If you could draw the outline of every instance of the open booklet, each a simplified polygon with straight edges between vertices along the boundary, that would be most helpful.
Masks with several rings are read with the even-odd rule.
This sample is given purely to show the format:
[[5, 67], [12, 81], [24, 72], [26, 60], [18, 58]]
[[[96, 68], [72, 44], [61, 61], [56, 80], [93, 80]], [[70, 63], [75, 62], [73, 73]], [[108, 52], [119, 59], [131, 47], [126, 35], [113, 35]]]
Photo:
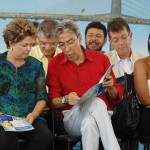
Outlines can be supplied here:
[[109, 75], [114, 65], [114, 64], [110, 66], [102, 77], [98, 83], [99, 84], [97, 84], [92, 87], [82, 95], [78, 101], [73, 107], [72, 109], [73, 109], [78, 106], [80, 105], [81, 106], [92, 99], [94, 97], [98, 96], [102, 94], [106, 94], [104, 93], [108, 92], [107, 88], [104, 88], [102, 85], [103, 81], [104, 82], [106, 75]]
[[0, 112], [0, 122], [3, 127], [5, 131], [10, 131], [21, 132], [33, 130], [34, 128], [29, 122], [25, 121], [25, 118], [18, 117], [5, 114], [4, 114]]

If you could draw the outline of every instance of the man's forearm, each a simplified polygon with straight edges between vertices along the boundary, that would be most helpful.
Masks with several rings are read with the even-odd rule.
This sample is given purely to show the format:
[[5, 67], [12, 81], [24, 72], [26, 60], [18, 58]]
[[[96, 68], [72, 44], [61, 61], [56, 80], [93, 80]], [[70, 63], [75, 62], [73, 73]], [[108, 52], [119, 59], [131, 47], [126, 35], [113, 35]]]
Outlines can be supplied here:
[[65, 104], [63, 104], [62, 101], [62, 97], [56, 97], [58, 98], [53, 98], [52, 101], [52, 107], [57, 108], [62, 108], [67, 105]]

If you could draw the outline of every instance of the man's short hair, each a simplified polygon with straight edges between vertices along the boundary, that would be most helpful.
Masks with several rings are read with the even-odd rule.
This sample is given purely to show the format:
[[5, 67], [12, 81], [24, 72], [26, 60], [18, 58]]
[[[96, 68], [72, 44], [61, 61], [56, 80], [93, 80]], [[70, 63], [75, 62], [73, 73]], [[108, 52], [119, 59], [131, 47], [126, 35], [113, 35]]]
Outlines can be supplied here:
[[110, 32], [118, 32], [122, 30], [123, 30], [124, 26], [128, 33], [132, 32], [130, 30], [130, 28], [128, 24], [125, 19], [124, 19], [120, 17], [116, 17], [118, 18], [113, 18], [112, 20], [108, 22], [107, 26], [107, 30], [109, 38], [110, 38]]
[[57, 37], [62, 33], [67, 32], [71, 32], [75, 34], [77, 36], [81, 35], [80, 34], [80, 31], [79, 26], [75, 23], [77, 22], [72, 21], [74, 20], [65, 19], [61, 22], [60, 22], [56, 31], [56, 37]]
[[56, 20], [48, 19], [49, 20], [45, 20], [40, 23], [39, 24], [37, 30], [37, 38], [39, 33], [43, 33], [45, 37], [46, 36], [48, 38], [50, 38], [55, 37], [56, 29], [58, 25], [58, 22]]
[[97, 21], [92, 21], [94, 22], [90, 22], [87, 26], [85, 30], [85, 37], [87, 33], [90, 28], [95, 28], [101, 30], [103, 30], [104, 34], [104, 38], [107, 38], [107, 32], [106, 28], [102, 23]]

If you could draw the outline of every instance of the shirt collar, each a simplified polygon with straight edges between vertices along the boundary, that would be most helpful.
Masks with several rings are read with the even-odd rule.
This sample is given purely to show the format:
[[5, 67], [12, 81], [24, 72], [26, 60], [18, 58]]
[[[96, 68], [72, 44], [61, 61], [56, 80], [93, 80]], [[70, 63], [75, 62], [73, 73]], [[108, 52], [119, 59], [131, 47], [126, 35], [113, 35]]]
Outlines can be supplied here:
[[41, 59], [46, 58], [44, 54], [42, 53], [40, 48], [39, 45], [36, 45], [35, 48], [36, 50], [36, 46], [37, 47], [39, 54], [39, 60], [43, 60]]
[[[121, 60], [117, 52], [115, 51], [116, 57], [117, 57], [117, 61], [119, 62], [119, 61], [121, 61], [122, 59]], [[125, 58], [131, 60], [132, 63], [132, 53], [131, 53], [131, 56], [129, 58]], [[131, 51], [132, 52], [132, 51]]]
[[[94, 61], [94, 56], [92, 55], [88, 52], [90, 50], [85, 49], [81, 44], [81, 47], [85, 54], [85, 60], [84, 61], [88, 60], [89, 61]], [[68, 62], [69, 62], [69, 61], [64, 53], [62, 53], [62, 56], [60, 60], [60, 64], [64, 64]]]
[[[39, 50], [39, 60], [45, 59], [46, 58], [47, 60], [47, 57], [42, 53], [40, 48], [38, 44], [37, 47]], [[55, 53], [54, 52], [54, 57], [60, 53], [62, 52], [61, 49], [60, 50], [57, 46]]]

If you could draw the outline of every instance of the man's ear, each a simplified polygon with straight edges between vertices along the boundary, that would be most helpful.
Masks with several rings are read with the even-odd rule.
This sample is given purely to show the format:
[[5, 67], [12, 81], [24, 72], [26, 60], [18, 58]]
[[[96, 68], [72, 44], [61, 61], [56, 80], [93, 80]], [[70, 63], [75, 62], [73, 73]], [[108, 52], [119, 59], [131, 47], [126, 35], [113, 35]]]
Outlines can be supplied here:
[[79, 39], [80, 44], [82, 40], [82, 36], [80, 34], [78, 37]]

